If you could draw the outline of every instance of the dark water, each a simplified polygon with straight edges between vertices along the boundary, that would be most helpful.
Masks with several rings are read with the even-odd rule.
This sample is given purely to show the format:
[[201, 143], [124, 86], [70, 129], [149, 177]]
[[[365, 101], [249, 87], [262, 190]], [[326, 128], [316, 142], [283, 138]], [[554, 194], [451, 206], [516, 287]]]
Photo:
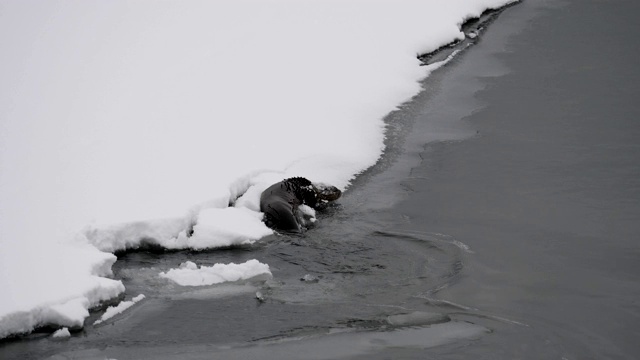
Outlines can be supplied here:
[[[640, 5], [632, 1], [527, 1], [506, 10], [477, 43], [423, 83], [427, 90], [389, 116], [389, 148], [379, 164], [358, 178], [337, 206], [320, 215], [320, 226], [301, 236], [270, 236], [251, 246], [207, 252], [131, 253], [121, 256], [113, 271], [127, 286], [127, 299], [143, 292], [148, 298], [103, 326], [90, 326], [63, 342], [44, 338], [0, 343], [0, 358], [115, 359], [166, 358], [197, 359], [334, 359], [634, 359], [640, 357], [640, 192], [640, 74], [635, 65], [640, 45], [633, 38], [640, 28], [635, 20]], [[273, 280], [198, 289], [178, 287], [156, 275], [189, 259], [201, 265], [244, 261], [255, 258], [271, 266]], [[318, 281], [300, 281], [307, 273]], [[265, 301], [255, 299], [259, 290]]]
[[[479, 131], [479, 136], [454, 144], [444, 142], [426, 144], [421, 165], [411, 170], [417, 179], [405, 182], [413, 191], [410, 198], [395, 209], [411, 218], [404, 230], [445, 233], [469, 245], [474, 253], [464, 258], [464, 270], [455, 285], [437, 292], [437, 298], [451, 300], [476, 309], [520, 322], [527, 326], [496, 326], [494, 333], [462, 353], [452, 354], [443, 358], [501, 358], [634, 359], [640, 357], [640, 214], [640, 105], [637, 100], [640, 89], [640, 73], [635, 66], [640, 46], [630, 35], [638, 32], [640, 26], [634, 18], [640, 9], [640, 3], [631, 1], [572, 1], [550, 4], [529, 2], [513, 9], [510, 14], [525, 12], [525, 7], [541, 6], [537, 14], [519, 34], [508, 39], [503, 51], [495, 55], [504, 73], [481, 79], [484, 89], [476, 94], [476, 98], [487, 105], [463, 120]], [[479, 47], [466, 54], [470, 61], [483, 50]], [[507, 25], [513, 18], [504, 16], [501, 23]], [[486, 36], [486, 44], [493, 41], [494, 37]]]

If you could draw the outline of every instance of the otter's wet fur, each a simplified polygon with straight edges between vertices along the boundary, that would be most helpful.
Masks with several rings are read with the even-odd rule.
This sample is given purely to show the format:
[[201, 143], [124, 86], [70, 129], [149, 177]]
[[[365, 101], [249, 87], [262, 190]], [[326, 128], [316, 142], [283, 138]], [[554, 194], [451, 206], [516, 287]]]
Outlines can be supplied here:
[[304, 205], [308, 206], [314, 209], [322, 208], [327, 202], [337, 200], [341, 195], [341, 191], [334, 186], [318, 183], [314, 183], [307, 179], [302, 177], [292, 177], [272, 185], [262, 193], [260, 201], [260, 209], [265, 215], [264, 221], [267, 226], [274, 229], [290, 232], [301, 232], [308, 224], [304, 221], [305, 216], [300, 213], [299, 206]]

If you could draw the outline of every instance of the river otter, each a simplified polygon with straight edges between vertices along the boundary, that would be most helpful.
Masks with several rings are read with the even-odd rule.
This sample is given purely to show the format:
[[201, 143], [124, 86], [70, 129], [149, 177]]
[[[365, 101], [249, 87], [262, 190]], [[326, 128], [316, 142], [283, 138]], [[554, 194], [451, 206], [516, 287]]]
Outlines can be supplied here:
[[265, 215], [264, 222], [268, 227], [289, 232], [300, 232], [308, 225], [305, 219], [305, 215], [299, 208], [302, 204], [315, 209], [323, 208], [330, 201], [337, 200], [341, 195], [341, 191], [333, 186], [317, 183], [313, 183], [306, 178], [298, 177], [292, 177], [284, 180], [269, 187], [261, 194], [260, 203], [260, 209]]

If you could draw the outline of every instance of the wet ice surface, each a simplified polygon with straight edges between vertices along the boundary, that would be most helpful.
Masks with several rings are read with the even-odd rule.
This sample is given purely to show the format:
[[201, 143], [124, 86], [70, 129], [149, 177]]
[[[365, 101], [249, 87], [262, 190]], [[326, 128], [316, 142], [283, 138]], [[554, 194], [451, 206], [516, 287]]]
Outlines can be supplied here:
[[[267, 341], [260, 344], [246, 344], [231, 348], [208, 345], [196, 345], [184, 346], [180, 345], [133, 349], [133, 351], [127, 351], [123, 349], [115, 349], [106, 352], [111, 356], [125, 358], [133, 357], [137, 359], [167, 359], [171, 358], [192, 359], [208, 359], [213, 358], [236, 359], [248, 359], [252, 358], [269, 359], [329, 359], [362, 357], [367, 358], [375, 354], [379, 355], [390, 349], [395, 349], [395, 355], [403, 348], [426, 349], [446, 344], [458, 340], [467, 340], [476, 339], [486, 333], [487, 329], [476, 325], [458, 322], [450, 322], [442, 325], [417, 327], [402, 329], [392, 329], [382, 332], [351, 331], [328, 333], [321, 336], [307, 336], [300, 338], [291, 338], [279, 341]], [[85, 359], [94, 359], [104, 358], [105, 352], [93, 349], [75, 352], [72, 356]]]

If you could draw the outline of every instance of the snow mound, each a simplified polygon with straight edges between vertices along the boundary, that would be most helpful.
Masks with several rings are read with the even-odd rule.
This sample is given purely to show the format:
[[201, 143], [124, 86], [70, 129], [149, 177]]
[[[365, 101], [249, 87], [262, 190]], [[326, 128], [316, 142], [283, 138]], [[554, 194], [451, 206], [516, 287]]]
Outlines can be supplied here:
[[249, 244], [261, 238], [274, 233], [262, 221], [263, 214], [249, 209], [229, 207], [224, 209], [207, 209], [200, 212], [196, 224], [193, 228], [193, 235], [187, 238], [183, 235], [165, 244], [168, 248], [187, 248], [200, 249], [222, 247], [234, 245]]
[[188, 261], [180, 265], [180, 267], [159, 274], [161, 277], [169, 279], [178, 284], [184, 286], [204, 286], [229, 282], [252, 279], [261, 276], [269, 278], [272, 276], [268, 265], [253, 259], [241, 264], [229, 263], [231, 264], [222, 264], [218, 263], [210, 267], [204, 266], [198, 267], [195, 263]]
[[54, 332], [52, 335], [53, 338], [65, 338], [70, 337], [70, 333], [68, 329], [69, 328], [64, 327]]
[[[272, 184], [288, 177], [286, 173], [258, 172], [237, 179], [229, 185], [224, 196], [194, 206], [181, 217], [159, 219], [111, 224], [92, 224], [85, 226], [81, 236], [89, 243], [103, 251], [112, 252], [152, 245], [172, 249], [194, 249], [198, 250], [254, 243], [256, 240], [274, 233], [262, 222], [263, 214], [259, 210], [261, 192]], [[228, 206], [234, 201], [234, 206]]]

